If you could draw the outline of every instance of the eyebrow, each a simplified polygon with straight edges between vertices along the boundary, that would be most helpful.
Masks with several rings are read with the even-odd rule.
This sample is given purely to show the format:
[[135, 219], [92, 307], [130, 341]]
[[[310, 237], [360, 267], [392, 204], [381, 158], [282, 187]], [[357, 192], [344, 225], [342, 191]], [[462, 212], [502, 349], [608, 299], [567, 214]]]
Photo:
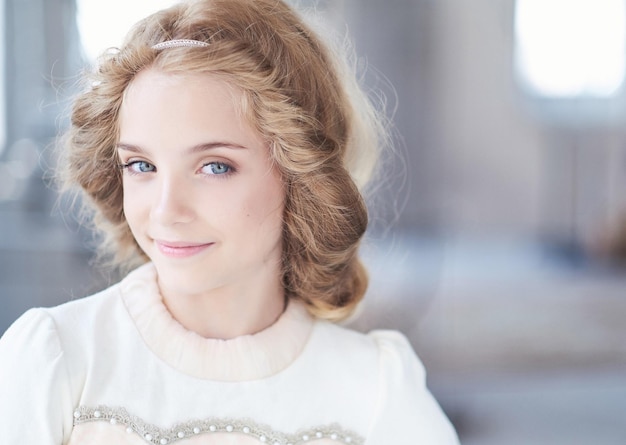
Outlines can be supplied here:
[[[213, 142], [205, 143], [198, 144], [191, 147], [187, 150], [190, 153], [198, 153], [218, 148], [241, 149], [246, 149], [247, 147], [234, 143], [230, 142], [222, 141]], [[124, 143], [117, 143], [117, 149], [131, 152], [139, 154], [145, 154], [147, 151], [141, 147], [136, 145]]]

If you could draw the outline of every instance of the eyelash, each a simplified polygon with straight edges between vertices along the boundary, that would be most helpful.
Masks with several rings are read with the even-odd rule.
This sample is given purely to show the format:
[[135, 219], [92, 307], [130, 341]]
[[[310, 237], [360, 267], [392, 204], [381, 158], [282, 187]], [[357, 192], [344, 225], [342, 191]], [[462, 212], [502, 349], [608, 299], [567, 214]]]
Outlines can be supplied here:
[[[138, 160], [134, 160], [119, 165], [119, 169], [128, 171], [129, 174], [134, 175], [149, 173], [152, 173], [156, 171], [156, 167], [152, 164], [146, 161]], [[229, 176], [235, 173], [236, 169], [231, 165], [225, 162], [216, 161], [212, 161], [202, 165], [201, 171], [210, 166], [219, 166], [227, 170], [222, 173], [203, 173], [204, 175], [209, 176], [225, 176], [223, 177]], [[140, 164], [150, 166], [151, 170], [147, 171], [136, 171], [132, 168]]]
[[207, 163], [202, 166], [201, 170], [203, 170], [207, 167], [214, 166], [219, 166], [226, 169], [227, 170], [222, 173], [210, 173], [212, 174], [203, 173], [209, 176], [221, 176], [226, 177], [231, 175], [236, 172], [235, 168], [232, 165], [225, 162], [217, 161], [213, 161]]
[[[146, 173], [150, 173], [155, 171], [156, 167], [148, 162], [146, 161], [137, 160], [133, 161], [130, 161], [119, 165], [120, 169], [125, 170], [130, 174], [132, 175], [136, 175]], [[134, 172], [133, 167], [138, 165], [139, 164], [144, 164], [150, 166], [153, 170], [148, 171], [144, 172], [135, 171]]]

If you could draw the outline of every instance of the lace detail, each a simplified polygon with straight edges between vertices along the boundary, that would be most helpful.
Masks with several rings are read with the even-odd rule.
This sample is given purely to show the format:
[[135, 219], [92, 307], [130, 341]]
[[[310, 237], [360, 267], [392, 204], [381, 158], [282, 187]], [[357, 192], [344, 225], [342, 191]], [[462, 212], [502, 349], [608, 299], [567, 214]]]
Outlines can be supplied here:
[[157, 445], [166, 445], [183, 439], [201, 434], [222, 433], [233, 433], [244, 434], [256, 438], [261, 442], [273, 445], [297, 445], [324, 438], [333, 440], [340, 444], [362, 445], [365, 441], [356, 434], [345, 430], [336, 424], [298, 431], [295, 435], [278, 432], [267, 426], [245, 419], [209, 418], [209, 419], [179, 423], [168, 429], [163, 429], [145, 422], [136, 416], [129, 414], [125, 409], [100, 406], [93, 408], [81, 406], [74, 411], [74, 425], [99, 421], [124, 426], [127, 432], [138, 434], [149, 443]]

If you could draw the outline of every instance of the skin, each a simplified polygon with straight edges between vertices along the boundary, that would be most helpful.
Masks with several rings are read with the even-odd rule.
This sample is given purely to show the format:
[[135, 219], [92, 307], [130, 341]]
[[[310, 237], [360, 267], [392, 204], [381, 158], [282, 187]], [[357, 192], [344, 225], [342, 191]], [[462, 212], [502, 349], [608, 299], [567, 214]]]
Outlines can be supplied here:
[[267, 144], [236, 109], [243, 93], [221, 79], [204, 74], [172, 75], [150, 68], [139, 73], [128, 87], [120, 113], [120, 136], [118, 154], [123, 173], [124, 210], [127, 221], [137, 242], [156, 267], [159, 287], [165, 304], [173, 317], [186, 328], [208, 338], [228, 339], [257, 332], [273, 324], [284, 310], [285, 298], [281, 283], [282, 223], [285, 195], [281, 177], [272, 164]]

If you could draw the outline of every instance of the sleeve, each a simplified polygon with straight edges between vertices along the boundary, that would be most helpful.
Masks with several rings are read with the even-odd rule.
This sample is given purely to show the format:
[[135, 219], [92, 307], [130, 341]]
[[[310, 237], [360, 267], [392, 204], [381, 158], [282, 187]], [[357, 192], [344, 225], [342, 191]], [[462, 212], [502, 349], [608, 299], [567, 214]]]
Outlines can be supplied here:
[[406, 338], [397, 331], [375, 331], [370, 334], [378, 344], [379, 352], [379, 388], [377, 414], [370, 431], [366, 445], [383, 445], [387, 444], [402, 445], [458, 445], [459, 441], [455, 430], [427, 388], [425, 370]]
[[0, 340], [0, 415], [2, 430], [2, 443], [13, 444], [61, 445], [67, 441], [72, 427], [72, 407], [67, 370], [61, 345], [53, 319], [43, 309], [31, 309], [19, 318], [5, 333]]

